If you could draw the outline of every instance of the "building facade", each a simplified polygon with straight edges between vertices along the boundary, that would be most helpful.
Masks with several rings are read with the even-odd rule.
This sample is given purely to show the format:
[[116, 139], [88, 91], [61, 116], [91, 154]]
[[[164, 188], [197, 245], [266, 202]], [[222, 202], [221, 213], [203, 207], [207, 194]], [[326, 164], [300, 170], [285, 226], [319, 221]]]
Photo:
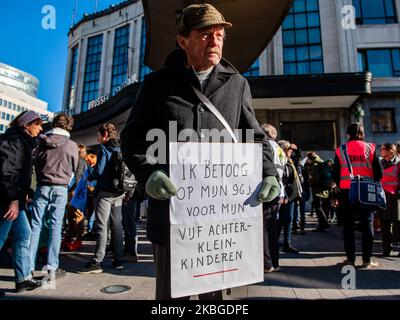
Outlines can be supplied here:
[[[353, 120], [363, 121], [366, 129], [367, 139], [379, 144], [397, 139], [397, 129], [400, 124], [400, 0], [294, 0], [293, 7], [269, 45], [244, 75], [248, 77], [254, 98], [253, 103], [259, 122], [272, 122], [279, 130], [280, 137], [291, 140], [307, 150], [317, 150], [330, 157], [335, 148], [346, 139], [346, 127]], [[84, 119], [96, 125], [103, 121], [112, 121], [101, 116], [107, 108], [115, 108], [115, 112], [108, 110], [108, 114], [118, 118], [117, 126], [122, 127], [129, 111], [124, 107], [118, 108], [117, 100], [125, 99], [122, 92], [126, 86], [132, 86], [151, 70], [143, 64], [146, 35], [146, 28], [141, 1], [129, 0], [99, 12], [84, 16], [69, 32], [68, 57], [63, 107], [65, 111], [78, 115], [76, 119]], [[84, 138], [89, 132], [89, 126], [82, 124], [75, 134], [86, 142]], [[89, 114], [99, 114], [96, 122]]]
[[37, 94], [39, 86], [39, 80], [33, 76], [21, 70], [15, 68], [6, 64], [0, 63], [0, 134], [4, 133], [7, 129], [11, 121], [21, 112], [27, 110], [31, 110], [39, 113], [44, 121], [50, 121], [53, 117], [53, 113], [47, 110], [48, 103], [37, 98]]
[[273, 100], [268, 106], [259, 106], [264, 110], [258, 110], [257, 115], [265, 120], [273, 119], [274, 124], [281, 127], [281, 132], [286, 137], [296, 136], [293, 131], [305, 133], [301, 136], [302, 142], [310, 141], [310, 130], [301, 130], [302, 126], [308, 128], [322, 125], [314, 122], [325, 121], [331, 128], [336, 127], [340, 133], [339, 137], [342, 142], [346, 138], [343, 129], [337, 127], [341, 117], [346, 121], [359, 120], [364, 122], [367, 139], [378, 144], [399, 140], [398, 130], [400, 122], [400, 0], [295, 0], [292, 9], [271, 43], [259, 59], [259, 74], [278, 75], [292, 75], [307, 74], [311, 76], [320, 74], [368, 72], [372, 72], [371, 94], [361, 97], [353, 104], [333, 109], [329, 107], [330, 101], [323, 102], [319, 99], [310, 99], [306, 102], [312, 104], [320, 104], [317, 112], [309, 112], [305, 110], [294, 110], [287, 106], [283, 109], [275, 107]]

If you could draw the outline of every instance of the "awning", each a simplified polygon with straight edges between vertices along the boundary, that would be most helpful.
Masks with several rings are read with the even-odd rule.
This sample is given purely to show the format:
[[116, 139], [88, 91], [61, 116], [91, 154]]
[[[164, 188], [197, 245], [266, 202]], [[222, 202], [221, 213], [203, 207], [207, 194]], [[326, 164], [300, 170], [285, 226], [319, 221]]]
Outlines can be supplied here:
[[[223, 56], [229, 61], [241, 72], [246, 71], [267, 46], [280, 26], [284, 18], [287, 14], [292, 4], [292, 0], [210, 0], [205, 2], [212, 4], [224, 15], [225, 19], [233, 24], [233, 27], [227, 30], [227, 39], [224, 44]], [[143, 0], [143, 6], [147, 26], [146, 43], [145, 64], [154, 70], [163, 66], [166, 56], [176, 47], [175, 20], [175, 14], [176, 10], [181, 9], [192, 3], [197, 3], [205, 1], [176, 0]]]

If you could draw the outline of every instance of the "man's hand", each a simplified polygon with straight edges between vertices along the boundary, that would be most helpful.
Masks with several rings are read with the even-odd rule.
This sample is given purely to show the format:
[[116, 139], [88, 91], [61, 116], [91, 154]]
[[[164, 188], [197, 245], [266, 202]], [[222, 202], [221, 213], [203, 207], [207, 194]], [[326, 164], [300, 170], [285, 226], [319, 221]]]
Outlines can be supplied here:
[[158, 170], [154, 172], [149, 178], [146, 183], [145, 189], [149, 196], [158, 200], [164, 200], [168, 199], [177, 194], [177, 189], [173, 183], [163, 171]]
[[11, 201], [10, 206], [9, 204], [8, 210], [4, 216], [4, 220], [5, 219], [9, 221], [13, 221], [18, 217], [19, 211], [19, 205], [18, 200], [13, 200], [15, 201]]
[[276, 198], [279, 195], [280, 191], [280, 185], [276, 177], [272, 176], [267, 176], [269, 177], [264, 178], [261, 189], [258, 195], [258, 200], [262, 202], [270, 202]]

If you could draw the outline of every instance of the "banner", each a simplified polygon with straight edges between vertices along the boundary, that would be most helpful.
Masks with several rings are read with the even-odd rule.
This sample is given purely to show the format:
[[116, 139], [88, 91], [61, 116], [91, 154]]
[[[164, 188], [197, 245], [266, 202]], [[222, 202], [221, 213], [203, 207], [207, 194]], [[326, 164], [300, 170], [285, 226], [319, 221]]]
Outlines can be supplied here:
[[262, 148], [260, 144], [204, 143], [170, 143], [170, 178], [178, 189], [177, 195], [171, 198], [170, 204], [171, 238], [171, 288], [172, 298], [202, 293], [260, 282], [264, 281], [263, 270], [263, 224], [261, 203], [256, 199], [262, 183]]

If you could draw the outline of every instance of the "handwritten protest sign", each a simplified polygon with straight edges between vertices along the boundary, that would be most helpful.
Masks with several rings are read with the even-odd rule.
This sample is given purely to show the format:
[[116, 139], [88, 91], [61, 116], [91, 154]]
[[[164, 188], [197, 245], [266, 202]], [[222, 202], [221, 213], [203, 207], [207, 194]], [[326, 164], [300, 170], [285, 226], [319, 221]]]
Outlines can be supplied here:
[[171, 198], [170, 207], [171, 235], [171, 289], [172, 297], [178, 297], [235, 287], [263, 281], [263, 231], [262, 208], [256, 197], [261, 186], [262, 176], [262, 149], [260, 144], [202, 143], [170, 143], [170, 178], [178, 189], [177, 195]]

